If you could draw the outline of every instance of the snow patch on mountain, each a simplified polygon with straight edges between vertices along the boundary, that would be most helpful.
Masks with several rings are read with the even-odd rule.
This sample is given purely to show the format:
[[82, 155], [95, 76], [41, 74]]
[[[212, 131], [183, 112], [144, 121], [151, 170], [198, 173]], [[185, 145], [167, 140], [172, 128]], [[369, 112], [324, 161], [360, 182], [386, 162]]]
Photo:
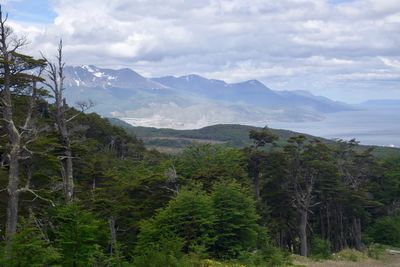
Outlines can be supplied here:
[[71, 103], [84, 99], [90, 99], [96, 103], [94, 110], [104, 116], [112, 116], [122, 119], [131, 124], [164, 128], [188, 129], [199, 128], [213, 124], [228, 123], [236, 123], [263, 126], [274, 121], [290, 121], [294, 122], [323, 120], [325, 113], [334, 112], [349, 109], [348, 105], [340, 103], [302, 91], [296, 92], [276, 92], [257, 80], [252, 80], [236, 83], [227, 83], [221, 80], [209, 79], [196, 74], [192, 74], [178, 77], [168, 76], [157, 78], [147, 78], [130, 69], [125, 68], [117, 70], [101, 68], [91, 65], [73, 67], [65, 67], [65, 73], [66, 77], [65, 81], [67, 98]]

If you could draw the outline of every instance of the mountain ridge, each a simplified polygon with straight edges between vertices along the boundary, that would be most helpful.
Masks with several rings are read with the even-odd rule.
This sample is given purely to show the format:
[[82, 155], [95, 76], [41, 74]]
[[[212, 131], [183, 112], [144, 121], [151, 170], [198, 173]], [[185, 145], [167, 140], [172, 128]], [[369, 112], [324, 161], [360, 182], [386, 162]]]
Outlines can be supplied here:
[[235, 83], [228, 83], [222, 80], [210, 79], [194, 74], [179, 76], [167, 76], [155, 78], [148, 78], [143, 76], [131, 69], [125, 68], [117, 70], [97, 67], [93, 65], [84, 65], [82, 66], [66, 66], [65, 73], [66, 96], [70, 104], [83, 99], [90, 99], [97, 104], [94, 110], [104, 116], [121, 118], [133, 125], [152, 126], [162, 128], [170, 127], [180, 129], [200, 128], [208, 125], [224, 123], [234, 123], [256, 125], [264, 125], [272, 121], [314, 121], [321, 120], [326, 113], [351, 110], [352, 106], [308, 93], [292, 91], [288, 92], [274, 91], [258, 80], [251, 80]]

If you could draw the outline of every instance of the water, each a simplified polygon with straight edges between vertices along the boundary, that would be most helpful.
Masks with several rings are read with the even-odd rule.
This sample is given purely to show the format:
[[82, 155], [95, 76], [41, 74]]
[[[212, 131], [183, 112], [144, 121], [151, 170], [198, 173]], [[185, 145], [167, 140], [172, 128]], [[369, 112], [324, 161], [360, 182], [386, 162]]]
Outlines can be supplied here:
[[356, 111], [350, 111], [327, 114], [324, 120], [316, 122], [271, 122], [268, 126], [272, 128], [277, 128], [286, 129], [318, 136], [330, 139], [337, 138], [348, 140], [355, 138], [363, 144], [368, 145], [390, 146], [395, 147], [400, 147], [400, 107], [365, 107]]

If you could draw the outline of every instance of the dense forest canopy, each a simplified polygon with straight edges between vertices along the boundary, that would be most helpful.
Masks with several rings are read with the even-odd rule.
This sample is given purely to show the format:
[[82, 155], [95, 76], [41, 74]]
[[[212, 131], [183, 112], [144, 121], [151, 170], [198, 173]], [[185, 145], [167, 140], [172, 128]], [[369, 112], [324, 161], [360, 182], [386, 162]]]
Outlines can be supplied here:
[[0, 13], [0, 79], [1, 101], [0, 156], [0, 219], [2, 240], [0, 266], [205, 266], [214, 260], [239, 263], [248, 266], [283, 266], [292, 264], [288, 254], [321, 257], [349, 248], [363, 250], [375, 243], [400, 247], [400, 156], [376, 157], [371, 148], [361, 147], [356, 140], [328, 142], [302, 135], [291, 136], [282, 141], [269, 129], [252, 129], [247, 133], [252, 143], [240, 148], [223, 144], [190, 144], [180, 154], [170, 155], [146, 148], [141, 140], [89, 110], [91, 103], [80, 103], [77, 108], [68, 106], [64, 98], [62, 46], [60, 42], [58, 51], [44, 51], [45, 55], [56, 53], [56, 57], [36, 59], [18, 52], [24, 41], [16, 37], [7, 24], [7, 17]]

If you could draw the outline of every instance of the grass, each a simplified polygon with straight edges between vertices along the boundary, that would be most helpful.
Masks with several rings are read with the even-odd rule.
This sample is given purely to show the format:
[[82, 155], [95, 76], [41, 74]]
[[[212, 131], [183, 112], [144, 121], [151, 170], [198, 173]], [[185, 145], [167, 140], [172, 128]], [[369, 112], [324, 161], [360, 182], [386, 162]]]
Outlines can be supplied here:
[[293, 256], [293, 262], [295, 266], [314, 267], [400, 267], [400, 254], [394, 253], [390, 253], [386, 250], [380, 259], [375, 259], [368, 256], [368, 250], [364, 253], [348, 249], [340, 252], [333, 255], [333, 260], [317, 261], [296, 255]]

